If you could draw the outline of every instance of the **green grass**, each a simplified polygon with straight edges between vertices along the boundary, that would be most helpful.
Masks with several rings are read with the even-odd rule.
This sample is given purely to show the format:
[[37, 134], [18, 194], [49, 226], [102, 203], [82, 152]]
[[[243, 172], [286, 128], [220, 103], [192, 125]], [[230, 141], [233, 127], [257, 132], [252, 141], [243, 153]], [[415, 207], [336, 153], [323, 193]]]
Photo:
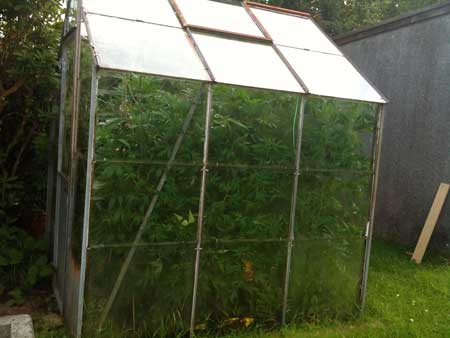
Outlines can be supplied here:
[[[404, 248], [382, 242], [375, 242], [372, 257], [366, 308], [362, 317], [355, 321], [343, 323], [337, 322], [323, 322], [303, 325], [293, 328], [287, 328], [280, 332], [241, 334], [232, 335], [227, 338], [346, 338], [429, 338], [450, 337], [450, 261], [438, 256], [426, 257], [422, 265], [417, 266], [411, 262]], [[62, 338], [66, 337], [62, 331], [50, 331], [37, 329], [37, 338]]]

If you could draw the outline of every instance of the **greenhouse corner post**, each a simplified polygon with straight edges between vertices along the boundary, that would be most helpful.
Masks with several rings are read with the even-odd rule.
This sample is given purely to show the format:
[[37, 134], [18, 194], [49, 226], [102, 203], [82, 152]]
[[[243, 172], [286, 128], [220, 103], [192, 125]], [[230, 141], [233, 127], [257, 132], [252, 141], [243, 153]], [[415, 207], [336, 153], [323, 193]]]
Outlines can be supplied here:
[[96, 117], [96, 111], [98, 87], [98, 77], [95, 62], [92, 67], [91, 97], [90, 104], [89, 132], [88, 141], [88, 145], [86, 181], [84, 211], [82, 239], [81, 256], [80, 281], [78, 299], [76, 331], [76, 337], [80, 338], [82, 332], [84, 297], [86, 275], [87, 255], [87, 251], [89, 240], [90, 208], [91, 204], [94, 168], [93, 160], [94, 160]]
[[377, 111], [377, 122], [375, 142], [373, 154], [372, 180], [371, 195], [370, 217], [369, 222], [365, 236], [365, 244], [364, 261], [362, 273], [359, 302], [361, 311], [364, 309], [366, 294], [371, 251], [376, 204], [376, 199], [378, 184], [380, 165], [382, 140], [385, 110], [385, 105], [380, 104]]
[[178, 137], [173, 147], [168, 161], [165, 170], [161, 176], [149, 206], [147, 209], [136, 235], [131, 247], [124, 262], [121, 267], [119, 274], [114, 284], [114, 286], [99, 320], [99, 326], [98, 330], [101, 331], [107, 316], [113, 304], [136, 251], [136, 249], [144, 233], [149, 219], [152, 214], [159, 197], [159, 195], [163, 188], [168, 177], [168, 173], [172, 167], [178, 152], [184, 139], [185, 134], [190, 125], [195, 112], [204, 95], [204, 85], [202, 85], [197, 95], [194, 99], [188, 112], [178, 136]]
[[289, 284], [292, 257], [293, 243], [295, 235], [295, 220], [297, 201], [299, 177], [300, 175], [300, 170], [301, 150], [303, 129], [304, 115], [306, 100], [304, 96], [301, 96], [301, 101], [299, 114], [298, 118], [296, 146], [295, 169], [293, 185], [292, 189], [291, 206], [290, 215], [289, 236], [287, 250], [286, 267], [284, 285], [282, 316], [282, 325], [286, 325], [286, 318], [288, 298]]
[[201, 185], [199, 204], [197, 235], [197, 242], [195, 250], [195, 255], [194, 278], [191, 314], [190, 329], [190, 335], [192, 338], [195, 334], [194, 330], [195, 328], [195, 321], [197, 297], [198, 283], [200, 263], [200, 255], [202, 248], [202, 233], [203, 229], [204, 207], [208, 166], [209, 143], [212, 107], [212, 84], [208, 84], [207, 102], [205, 122], [205, 130], [203, 156], [202, 176]]

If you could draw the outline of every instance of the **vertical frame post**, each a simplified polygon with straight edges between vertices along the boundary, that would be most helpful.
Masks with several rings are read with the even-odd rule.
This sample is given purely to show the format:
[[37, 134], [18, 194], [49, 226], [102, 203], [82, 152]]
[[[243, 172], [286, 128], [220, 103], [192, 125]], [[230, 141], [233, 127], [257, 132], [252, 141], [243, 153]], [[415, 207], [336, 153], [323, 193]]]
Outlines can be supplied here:
[[98, 89], [98, 77], [95, 65], [93, 63], [92, 70], [91, 95], [90, 102], [89, 134], [88, 139], [87, 169], [86, 176], [86, 182], [83, 225], [82, 236], [81, 258], [80, 275], [80, 280], [78, 298], [77, 314], [76, 333], [77, 338], [81, 338], [84, 306], [84, 296], [86, 275], [87, 257], [87, 252], [89, 240], [89, 231], [91, 207], [92, 189], [93, 184], [94, 166], [95, 142], [96, 116], [97, 95]]
[[377, 124], [375, 134], [375, 140], [372, 158], [373, 158], [372, 171], [371, 201], [369, 220], [365, 235], [365, 241], [364, 258], [360, 289], [360, 295], [359, 300], [361, 311], [364, 309], [366, 294], [370, 261], [370, 256], [372, 243], [373, 231], [376, 207], [376, 200], [378, 185], [381, 154], [382, 139], [385, 109], [385, 105], [379, 105], [377, 111], [377, 118], [376, 116]]
[[282, 325], [286, 325], [286, 316], [288, 305], [289, 284], [292, 259], [292, 254], [295, 236], [295, 227], [296, 211], [298, 190], [300, 171], [301, 150], [303, 129], [304, 115], [306, 100], [304, 96], [301, 97], [300, 109], [297, 108], [298, 117], [297, 124], [296, 154], [295, 161], [295, 169], [291, 201], [290, 219], [288, 243], [287, 248], [287, 254], [283, 296], [282, 319]]
[[208, 167], [209, 144], [212, 107], [212, 84], [208, 84], [207, 102], [205, 124], [205, 133], [203, 155], [203, 160], [201, 184], [198, 218], [197, 233], [195, 253], [194, 278], [191, 314], [190, 327], [190, 333], [191, 337], [194, 336], [197, 298], [200, 263], [200, 255], [202, 248], [202, 237], [204, 218], [206, 183]]

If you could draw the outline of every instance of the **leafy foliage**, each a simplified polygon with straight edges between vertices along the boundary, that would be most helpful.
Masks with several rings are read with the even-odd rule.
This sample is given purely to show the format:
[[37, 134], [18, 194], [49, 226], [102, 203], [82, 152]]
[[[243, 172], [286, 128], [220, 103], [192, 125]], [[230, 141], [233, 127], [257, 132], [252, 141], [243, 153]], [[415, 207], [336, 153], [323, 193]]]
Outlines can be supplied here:
[[446, 0], [332, 0], [256, 0], [259, 2], [307, 12], [313, 15], [329, 34], [336, 35], [348, 32], [355, 29], [377, 23], [384, 19], [402, 14], [406, 12], [418, 9], [445, 1]]
[[2, 249], [0, 253], [0, 296], [8, 296], [10, 304], [20, 304], [24, 302], [28, 291], [44, 278], [50, 276], [52, 270], [47, 263], [46, 253], [47, 243], [42, 241], [37, 241], [28, 235], [22, 230], [15, 227], [4, 226], [0, 226], [0, 246]]
[[[205, 332], [252, 326], [274, 327], [279, 322], [286, 255], [285, 240], [288, 236], [291, 194], [293, 180], [298, 99], [292, 95], [214, 85], [205, 217], [203, 233], [204, 244], [200, 269], [197, 330]], [[367, 221], [368, 211], [371, 141], [374, 122], [374, 106], [310, 98], [306, 107], [302, 164], [296, 236], [299, 249], [294, 251], [293, 290], [291, 297], [292, 320], [314, 320], [320, 316], [345, 318], [353, 314], [361, 265], [362, 243], [361, 235]], [[157, 79], [145, 76], [104, 73], [100, 81], [97, 117], [96, 148], [90, 245], [117, 245], [112, 249], [99, 248], [90, 251], [90, 272], [88, 278], [88, 331], [94, 328], [127, 252], [126, 243], [132, 242], [148, 208], [193, 98], [201, 86], [188, 82]], [[108, 337], [129, 327], [142, 335], [168, 336], [188, 330], [192, 292], [193, 245], [196, 238], [205, 107], [203, 100], [198, 106], [158, 201], [145, 230], [142, 240], [112, 311], [111, 320], [102, 337]]]
[[57, 55], [59, 40], [61, 10], [58, 1], [20, 1], [4, 0], [0, 9], [0, 190], [0, 249], [1, 265], [0, 282], [4, 290], [17, 302], [23, 300], [24, 291], [32, 286], [48, 275], [49, 269], [46, 263], [45, 244], [31, 239], [20, 228], [30, 229], [36, 214], [43, 214], [45, 183], [41, 174], [45, 172], [47, 147], [46, 132], [53, 103], [53, 96], [58, 86]]

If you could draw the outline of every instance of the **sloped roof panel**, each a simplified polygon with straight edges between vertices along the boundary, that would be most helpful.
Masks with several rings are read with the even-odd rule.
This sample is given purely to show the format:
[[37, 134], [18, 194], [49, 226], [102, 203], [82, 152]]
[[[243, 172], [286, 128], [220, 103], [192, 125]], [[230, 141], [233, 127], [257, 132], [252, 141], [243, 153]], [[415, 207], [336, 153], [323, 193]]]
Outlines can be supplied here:
[[194, 33], [193, 36], [212, 72], [217, 82], [222, 83], [243, 86], [299, 93], [304, 93], [303, 89], [275, 51], [272, 46], [233, 39], [230, 39], [207, 34]]
[[170, 4], [167, 0], [129, 0], [125, 1], [109, 0], [84, 0], [83, 3], [84, 8], [87, 12], [122, 18], [136, 21], [140, 21], [176, 27], [181, 28], [181, 25], [174, 12]]
[[92, 14], [86, 14], [89, 28], [90, 39], [94, 47], [98, 62], [101, 68], [113, 69], [143, 73], [172, 77], [205, 81], [211, 81], [200, 59], [191, 44], [186, 34], [182, 29], [114, 18]]

